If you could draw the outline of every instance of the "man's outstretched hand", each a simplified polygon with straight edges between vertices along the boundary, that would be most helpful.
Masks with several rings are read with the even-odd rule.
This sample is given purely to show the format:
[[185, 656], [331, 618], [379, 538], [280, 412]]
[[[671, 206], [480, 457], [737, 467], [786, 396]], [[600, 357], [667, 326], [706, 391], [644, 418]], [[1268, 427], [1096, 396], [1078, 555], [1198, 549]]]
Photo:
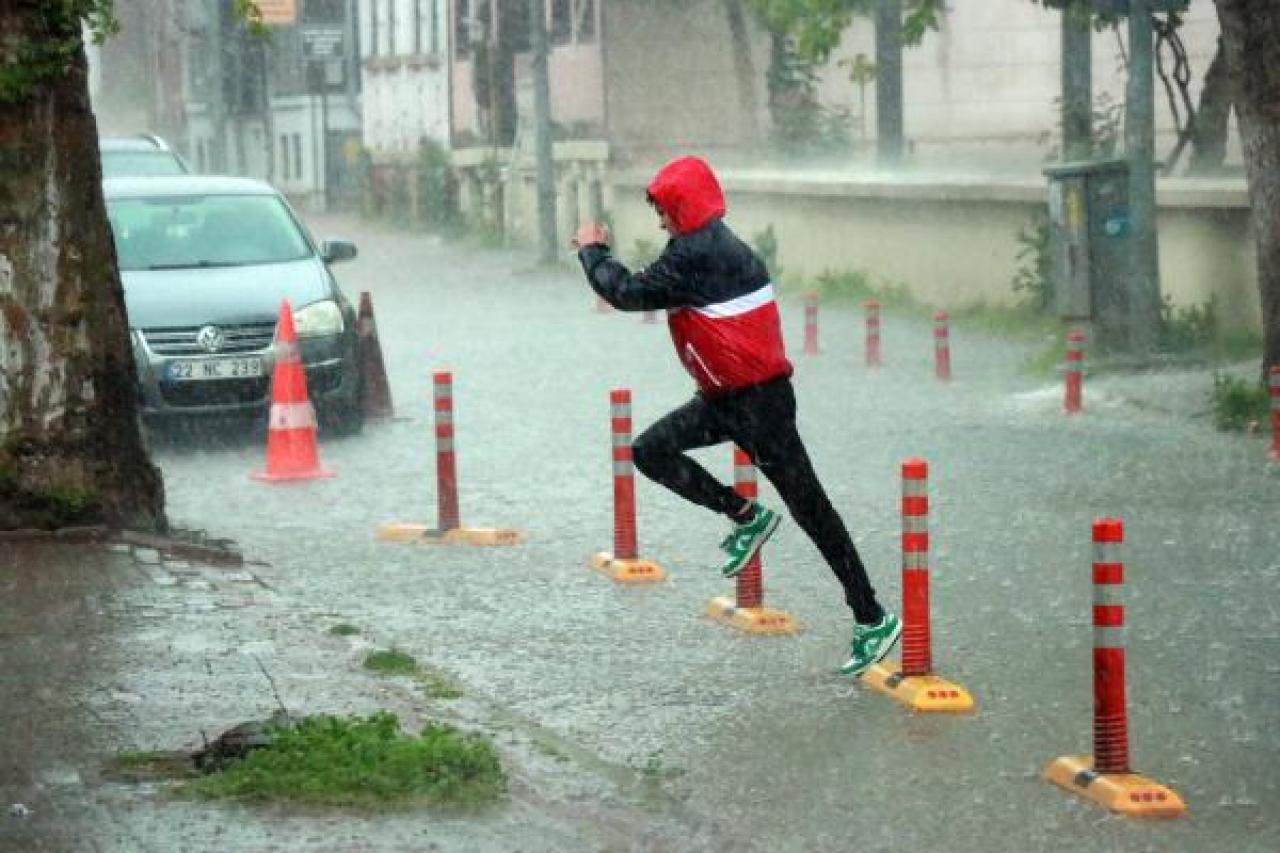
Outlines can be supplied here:
[[607, 227], [595, 222], [586, 222], [579, 227], [571, 242], [575, 250], [595, 245], [602, 245], [607, 247], [612, 241]]

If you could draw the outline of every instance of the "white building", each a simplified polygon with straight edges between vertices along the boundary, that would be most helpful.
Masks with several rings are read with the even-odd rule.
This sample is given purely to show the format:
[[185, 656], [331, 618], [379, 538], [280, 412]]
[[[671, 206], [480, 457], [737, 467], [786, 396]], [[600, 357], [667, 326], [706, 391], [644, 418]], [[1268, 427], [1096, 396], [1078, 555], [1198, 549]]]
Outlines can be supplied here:
[[447, 146], [449, 139], [448, 0], [358, 0], [359, 37], [363, 96], [363, 140], [376, 164], [409, 164], [417, 159], [420, 142], [425, 138]]

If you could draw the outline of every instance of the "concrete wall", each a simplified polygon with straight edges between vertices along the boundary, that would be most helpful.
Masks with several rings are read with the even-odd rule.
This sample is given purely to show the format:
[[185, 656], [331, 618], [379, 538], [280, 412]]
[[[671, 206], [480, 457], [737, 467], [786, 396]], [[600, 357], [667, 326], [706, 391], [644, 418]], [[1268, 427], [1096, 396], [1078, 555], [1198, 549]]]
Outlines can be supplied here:
[[[1007, 163], [1010, 156], [1034, 165], [1058, 142], [1058, 117], [1055, 99], [1060, 93], [1061, 15], [1029, 0], [983, 0], [949, 3], [938, 32], [929, 32], [921, 45], [904, 51], [904, 116], [906, 137], [919, 154], [946, 145], [945, 156], [952, 159], [962, 150], [976, 161]], [[863, 53], [874, 62], [874, 30], [870, 18], [855, 18], [828, 64], [821, 70], [820, 97], [824, 103], [859, 110], [859, 92], [839, 62]], [[1200, 84], [1214, 54], [1219, 30], [1213, 0], [1191, 0], [1181, 32], [1191, 67], [1191, 96], [1199, 100]], [[1106, 94], [1116, 105], [1124, 101], [1125, 75], [1119, 40], [1110, 29], [1092, 36], [1094, 97]], [[1157, 78], [1157, 157], [1164, 157], [1174, 144], [1173, 123], [1164, 90]], [[875, 88], [873, 83], [865, 87], [869, 134], [875, 135]], [[1238, 148], [1231, 159], [1239, 163]], [[1121, 39], [1128, 37], [1122, 24]]]
[[[736, 149], [757, 142], [749, 134], [749, 116], [744, 116], [738, 92], [730, 32], [723, 4], [717, 0], [699, 0], [687, 3], [641, 3], [612, 1], [604, 5], [605, 54], [604, 65], [607, 135], [617, 157], [635, 162], [655, 162], [693, 151], [708, 153]], [[752, 54], [759, 108], [766, 103], [765, 86], [766, 56], [763, 44], [756, 44]]]
[[[934, 179], [886, 181], [832, 173], [789, 173], [745, 170], [720, 173], [728, 199], [728, 223], [748, 241], [771, 224], [777, 235], [784, 280], [802, 279], [827, 270], [860, 270], [872, 274], [874, 280], [906, 285], [919, 300], [944, 309], [980, 302], [1007, 304], [1017, 300], [1010, 283], [1019, 264], [1017, 234], [1047, 207], [1045, 183], [1031, 180], [994, 181]], [[1242, 182], [1171, 180], [1162, 183], [1159, 195], [1160, 259], [1163, 291], [1178, 305], [1195, 305], [1215, 296], [1223, 323], [1259, 330], [1260, 311], [1247, 196]], [[605, 203], [613, 219], [618, 250], [628, 256], [636, 239], [659, 241], [653, 213], [643, 198], [649, 173], [627, 172], [611, 174]]]

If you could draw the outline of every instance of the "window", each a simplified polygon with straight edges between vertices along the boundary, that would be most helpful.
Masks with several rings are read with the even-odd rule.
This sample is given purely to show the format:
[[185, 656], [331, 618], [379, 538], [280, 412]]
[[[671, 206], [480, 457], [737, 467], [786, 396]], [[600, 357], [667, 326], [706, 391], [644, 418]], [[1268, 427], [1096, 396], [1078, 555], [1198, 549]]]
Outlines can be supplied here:
[[303, 164], [302, 157], [302, 142], [300, 133], [295, 133], [292, 137], [293, 141], [294, 163], [294, 177], [298, 179], [302, 179], [302, 168]]
[[411, 41], [413, 54], [418, 55], [422, 53], [422, 40], [421, 35], [423, 19], [422, 11], [421, 7], [423, 0], [410, 0], [411, 12], [410, 18], [412, 37]]
[[575, 0], [575, 40], [580, 43], [589, 43], [595, 41], [596, 25], [595, 0]]
[[369, 11], [368, 42], [367, 56], [373, 57], [378, 55], [379, 49], [378, 41], [379, 39], [379, 28], [378, 24], [380, 0], [366, 0], [366, 4]]
[[455, 57], [462, 60], [470, 55], [472, 15], [472, 10], [470, 0], [454, 0], [454, 30], [453, 35]]
[[573, 5], [572, 0], [553, 0], [550, 4], [550, 38], [552, 44], [557, 45], [569, 43], [572, 39], [573, 33]]
[[397, 0], [385, 0], [388, 11], [388, 24], [387, 28], [389, 39], [389, 55], [393, 56], [397, 55], [397, 8], [398, 4]]
[[290, 167], [289, 144], [288, 136], [284, 134], [280, 134], [280, 169], [282, 178], [286, 181], [290, 179]]

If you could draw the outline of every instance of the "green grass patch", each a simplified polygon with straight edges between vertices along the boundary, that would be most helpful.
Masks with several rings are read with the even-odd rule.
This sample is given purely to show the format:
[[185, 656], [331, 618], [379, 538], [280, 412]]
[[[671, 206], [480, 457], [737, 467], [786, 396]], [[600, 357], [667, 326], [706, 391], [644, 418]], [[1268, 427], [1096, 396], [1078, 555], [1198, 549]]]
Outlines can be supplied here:
[[372, 808], [420, 804], [477, 805], [497, 800], [506, 790], [506, 778], [493, 743], [483, 736], [464, 734], [447, 725], [428, 724], [417, 736], [402, 732], [397, 716], [386, 711], [365, 718], [322, 715], [305, 718], [295, 728], [275, 728], [271, 745], [191, 784], [191, 791], [200, 797], [260, 801], [282, 801], [333, 806]]
[[428, 669], [423, 668], [418, 671], [418, 680], [422, 687], [424, 692], [429, 698], [444, 699], [455, 699], [464, 696], [462, 689], [451, 679], [442, 673]]
[[353, 625], [346, 623], [339, 623], [329, 628], [328, 633], [332, 635], [345, 637], [355, 635], [360, 633], [360, 629]]
[[1244, 431], [1252, 425], [1264, 424], [1269, 417], [1269, 398], [1267, 389], [1260, 381], [1251, 382], [1215, 373], [1213, 387], [1211, 391], [1211, 408], [1216, 427], [1223, 431]]
[[420, 672], [417, 662], [411, 655], [393, 648], [388, 650], [379, 650], [371, 652], [367, 655], [363, 663], [365, 668], [380, 674], [389, 675], [416, 675]]

